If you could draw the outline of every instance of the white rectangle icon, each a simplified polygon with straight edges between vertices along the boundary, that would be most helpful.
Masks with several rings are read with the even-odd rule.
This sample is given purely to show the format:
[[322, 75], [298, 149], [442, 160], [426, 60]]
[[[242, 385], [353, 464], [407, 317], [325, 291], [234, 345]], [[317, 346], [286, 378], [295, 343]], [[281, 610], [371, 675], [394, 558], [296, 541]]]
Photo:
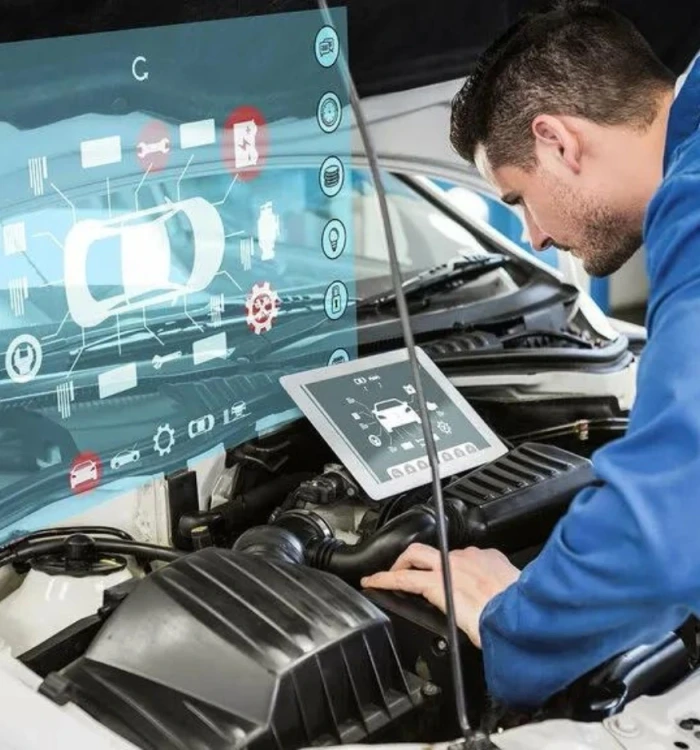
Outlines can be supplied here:
[[84, 141], [80, 143], [81, 153], [81, 164], [83, 168], [92, 168], [121, 162], [122, 158], [121, 140], [120, 136], [111, 136], [109, 137]]
[[20, 221], [18, 222], [8, 223], [3, 225], [3, 241], [5, 256], [26, 252], [27, 248], [26, 233], [26, 228], [24, 222]]
[[45, 190], [44, 182], [48, 177], [48, 168], [47, 157], [36, 157], [28, 159], [28, 166], [30, 187], [36, 198], [44, 194]]
[[224, 332], [193, 342], [193, 364], [196, 366], [210, 361], [214, 359], [225, 359], [227, 356], [227, 340], [226, 333]]
[[121, 393], [134, 388], [137, 386], [137, 370], [135, 362], [119, 367], [118, 367], [98, 375], [99, 397], [103, 399]]
[[180, 146], [184, 149], [193, 148], [206, 145], [214, 144], [216, 140], [215, 123], [214, 119], [203, 120], [180, 124]]
[[28, 281], [26, 277], [15, 279], [8, 281], [8, 288], [10, 295], [10, 306], [15, 316], [20, 317], [24, 315], [25, 311], [25, 300], [27, 300], [29, 295]]

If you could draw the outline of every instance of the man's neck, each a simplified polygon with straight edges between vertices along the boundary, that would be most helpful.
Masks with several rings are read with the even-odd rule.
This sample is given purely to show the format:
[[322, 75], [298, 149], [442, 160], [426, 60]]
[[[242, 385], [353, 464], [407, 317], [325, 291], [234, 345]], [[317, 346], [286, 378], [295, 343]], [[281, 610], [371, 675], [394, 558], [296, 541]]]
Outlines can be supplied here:
[[669, 89], [658, 97], [658, 108], [656, 118], [644, 136], [642, 144], [643, 155], [639, 162], [640, 166], [639, 187], [646, 207], [663, 181], [663, 161], [670, 113], [675, 94], [673, 89]]

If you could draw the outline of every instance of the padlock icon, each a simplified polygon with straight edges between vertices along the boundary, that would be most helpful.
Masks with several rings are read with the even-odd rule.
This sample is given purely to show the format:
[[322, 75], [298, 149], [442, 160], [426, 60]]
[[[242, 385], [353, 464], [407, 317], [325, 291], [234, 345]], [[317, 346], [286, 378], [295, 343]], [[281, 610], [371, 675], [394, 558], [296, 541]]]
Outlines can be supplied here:
[[327, 317], [332, 320], [338, 320], [344, 313], [346, 309], [348, 300], [348, 293], [344, 284], [340, 281], [334, 281], [328, 287], [324, 296], [324, 306]]
[[331, 312], [334, 314], [340, 314], [342, 311], [342, 299], [339, 285], [335, 284], [331, 291]]

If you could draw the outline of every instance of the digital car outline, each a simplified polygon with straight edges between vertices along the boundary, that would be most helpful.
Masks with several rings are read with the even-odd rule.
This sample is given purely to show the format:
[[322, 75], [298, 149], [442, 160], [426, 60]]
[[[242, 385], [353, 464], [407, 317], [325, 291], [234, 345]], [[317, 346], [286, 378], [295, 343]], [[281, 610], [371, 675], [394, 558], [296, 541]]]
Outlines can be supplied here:
[[[112, 317], [150, 306], [172, 302], [185, 295], [200, 292], [206, 289], [219, 271], [224, 257], [225, 233], [222, 219], [216, 208], [204, 198], [196, 197], [177, 202], [171, 202], [151, 208], [104, 220], [87, 219], [77, 222], [71, 229], [65, 241], [64, 258], [64, 281], [69, 312], [74, 321], [83, 328], [91, 328]], [[95, 243], [117, 237], [120, 243], [121, 279], [124, 293], [98, 300], [92, 295], [87, 274], [89, 253]], [[194, 260], [190, 276], [183, 285], [170, 281], [172, 247], [166, 223], [179, 213], [184, 214], [189, 221], [194, 245]], [[150, 280], [144, 271], [142, 256], [144, 247], [148, 247]]]
[[[421, 424], [421, 419], [415, 410], [406, 402], [395, 398], [391, 398], [375, 403], [372, 409], [372, 414], [381, 426], [390, 434], [397, 428], [413, 424]], [[383, 406], [381, 405], [393, 404], [390, 406]]]
[[113, 456], [110, 462], [110, 467], [114, 470], [120, 469], [132, 463], [139, 461], [141, 457], [141, 453], [138, 449], [134, 448], [122, 451]]
[[99, 472], [97, 462], [93, 459], [87, 459], [77, 463], [71, 467], [69, 474], [69, 481], [71, 489], [75, 490], [84, 484], [91, 482], [95, 482], [99, 481]]

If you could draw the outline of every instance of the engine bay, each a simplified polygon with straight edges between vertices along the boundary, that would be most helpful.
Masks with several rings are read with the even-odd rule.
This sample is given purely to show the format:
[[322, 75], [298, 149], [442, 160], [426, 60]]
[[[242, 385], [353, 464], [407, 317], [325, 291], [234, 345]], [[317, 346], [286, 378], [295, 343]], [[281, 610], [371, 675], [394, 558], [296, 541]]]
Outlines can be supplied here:
[[[39, 693], [61, 706], [72, 704], [137, 747], [288, 748], [366, 742], [445, 741], [458, 735], [445, 615], [418, 596], [360, 588], [361, 577], [387, 568], [414, 541], [436, 546], [436, 517], [429, 483], [377, 500], [371, 497], [310, 421], [301, 419], [278, 431], [229, 449], [203, 504], [196, 471], [184, 469], [165, 477], [169, 545], [151, 544], [115, 527], [82, 525], [42, 530], [12, 539], [0, 551], [0, 647], [40, 677]], [[499, 437], [504, 449], [492, 461], [442, 477], [450, 549], [495, 546], [521, 568], [535, 557], [578, 491], [594, 482], [587, 429], [564, 425], [539, 430], [540, 440]], [[660, 693], [690, 673], [696, 665], [683, 634], [669, 633], [664, 641], [621, 654], [529, 714], [512, 711], [489, 698], [479, 651], [463, 635], [461, 654], [470, 724], [489, 733], [551, 718], [598, 721], [618, 713], [635, 697]], [[474, 399], [475, 408], [485, 415], [497, 403]], [[574, 436], [581, 449], [570, 450]]]

